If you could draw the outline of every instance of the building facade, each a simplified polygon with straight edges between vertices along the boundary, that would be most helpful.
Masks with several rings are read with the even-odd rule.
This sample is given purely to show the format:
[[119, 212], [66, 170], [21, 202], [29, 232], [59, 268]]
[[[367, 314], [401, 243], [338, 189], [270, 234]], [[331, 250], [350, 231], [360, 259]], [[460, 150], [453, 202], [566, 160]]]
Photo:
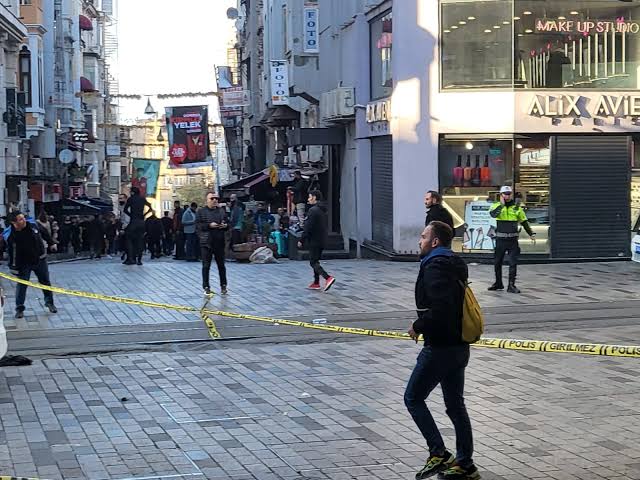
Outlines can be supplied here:
[[[630, 257], [630, 231], [639, 229], [640, 203], [640, 163], [637, 152], [640, 117], [638, 70], [640, 4], [615, 0], [570, 0], [566, 1], [372, 0], [302, 2], [273, 0], [252, 3], [243, 23], [251, 54], [264, 54], [261, 64], [244, 55], [243, 64], [254, 99], [244, 124], [265, 129], [265, 162], [277, 161], [277, 128], [296, 132], [286, 143], [288, 159], [298, 150], [314, 150], [305, 136], [337, 133], [338, 145], [318, 145], [321, 158], [331, 170], [325, 193], [338, 199], [334, 211], [342, 233], [351, 246], [391, 257], [418, 253], [417, 239], [425, 221], [424, 192], [439, 190], [456, 223], [455, 250], [470, 256], [492, 255], [494, 223], [487, 212], [502, 185], [512, 185], [537, 234], [536, 241], [521, 238], [522, 253], [543, 260], [601, 258], [614, 259]], [[289, 124], [271, 127], [268, 123], [280, 94], [288, 97], [286, 107], [295, 111]], [[274, 60], [283, 60], [288, 76], [287, 88], [277, 93], [270, 69]], [[276, 114], [286, 119], [288, 112]]]

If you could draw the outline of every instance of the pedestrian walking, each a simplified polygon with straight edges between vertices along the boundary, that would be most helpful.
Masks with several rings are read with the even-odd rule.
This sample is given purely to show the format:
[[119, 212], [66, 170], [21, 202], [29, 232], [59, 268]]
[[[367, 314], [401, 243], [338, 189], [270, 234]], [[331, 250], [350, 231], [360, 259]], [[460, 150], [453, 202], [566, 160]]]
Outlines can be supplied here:
[[218, 269], [221, 294], [227, 294], [227, 282], [225, 260], [225, 233], [228, 228], [228, 223], [226, 210], [218, 206], [219, 196], [217, 193], [209, 192], [206, 197], [206, 205], [197, 211], [196, 222], [200, 241], [202, 265], [202, 285], [205, 294], [211, 294], [210, 281], [210, 270], [212, 259], [215, 259]]
[[[32, 272], [34, 272], [39, 282], [44, 285], [51, 285], [47, 261], [47, 245], [52, 246], [53, 241], [48, 232], [40, 227], [35, 223], [28, 222], [25, 216], [19, 212], [13, 212], [8, 216], [12, 227], [8, 232], [7, 240], [11, 246], [9, 264], [11, 269], [20, 279], [29, 280]], [[15, 318], [19, 319], [24, 317], [27, 286], [23, 284], [17, 284], [16, 291], [16, 311]], [[57, 313], [52, 292], [48, 290], [43, 290], [46, 308], [52, 313]]]
[[[427, 478], [440, 473], [443, 479], [479, 479], [480, 475], [473, 461], [473, 442], [471, 425], [464, 401], [464, 377], [470, 354], [470, 345], [462, 341], [462, 326], [464, 289], [468, 276], [467, 265], [450, 250], [454, 232], [445, 222], [433, 221], [422, 232], [419, 242], [421, 261], [420, 269], [415, 287], [415, 298], [418, 317], [407, 333], [417, 342], [420, 334], [424, 336], [424, 346], [417, 359], [417, 363], [407, 385], [404, 397], [405, 405], [426, 441], [429, 449], [429, 456], [424, 467], [415, 475], [417, 480]], [[457, 451], [455, 456], [447, 450], [438, 428], [426, 404], [426, 399], [439, 383], [441, 385], [447, 414], [454, 425]]]
[[71, 241], [74, 252], [74, 256], [78, 256], [81, 252], [82, 248], [82, 230], [80, 224], [79, 217], [73, 217], [72, 221], [71, 230]]
[[196, 217], [198, 206], [196, 202], [192, 202], [189, 208], [185, 209], [182, 218], [182, 224], [184, 232], [186, 248], [186, 261], [196, 261], [197, 259], [198, 238], [196, 230]]
[[183, 210], [180, 205], [179, 201], [174, 201], [173, 226], [173, 230], [175, 237], [175, 254], [174, 259], [179, 260], [184, 259], [185, 253], [184, 230], [183, 231], [182, 220]]
[[70, 216], [65, 216], [62, 224], [60, 230], [60, 249], [61, 253], [68, 253], [71, 240], [72, 224]]
[[430, 190], [425, 195], [425, 206], [427, 209], [427, 213], [425, 221], [425, 227], [429, 225], [432, 221], [440, 221], [450, 226], [454, 230], [454, 224], [452, 214], [442, 205], [442, 196], [437, 192]]
[[521, 291], [516, 287], [517, 265], [520, 252], [519, 241], [519, 224], [523, 227], [533, 241], [536, 237], [530, 226], [524, 210], [513, 198], [513, 189], [509, 186], [503, 186], [500, 190], [500, 200], [490, 207], [490, 215], [497, 220], [496, 235], [496, 243], [494, 255], [495, 283], [489, 287], [489, 291], [503, 290], [502, 269], [503, 262], [506, 255], [509, 263], [508, 292], [517, 294]]
[[328, 291], [335, 282], [335, 278], [327, 273], [323, 268], [320, 263], [322, 252], [326, 245], [328, 233], [328, 219], [325, 206], [324, 207], [322, 193], [318, 190], [314, 190], [309, 193], [307, 202], [311, 205], [304, 224], [303, 238], [298, 243], [298, 248], [308, 248], [310, 263], [314, 273], [314, 281], [307, 287], [312, 290], [319, 290], [322, 288], [320, 284], [320, 275], [325, 279], [324, 292]]
[[118, 230], [118, 224], [114, 214], [109, 214], [106, 218], [104, 223], [105, 227], [105, 235], [107, 243], [107, 249], [106, 249], [108, 257], [111, 258], [111, 256], [116, 255], [117, 248], [116, 243], [117, 234]]
[[164, 211], [161, 221], [163, 232], [163, 251], [165, 256], [170, 256], [173, 251], [173, 220], [169, 215], [169, 211]]
[[303, 224], [305, 216], [306, 204], [309, 190], [308, 183], [302, 176], [301, 171], [294, 171], [294, 185], [288, 188], [293, 192], [293, 200], [299, 220], [300, 224]]
[[126, 231], [129, 255], [128, 258], [124, 263], [130, 266], [137, 262], [137, 265], [142, 265], [142, 256], [144, 248], [145, 223], [145, 219], [148, 213], [152, 212], [152, 208], [148, 201], [140, 195], [139, 187], [131, 187], [131, 195], [126, 202], [123, 212], [131, 218]]
[[148, 247], [152, 259], [160, 258], [162, 253], [162, 248], [161, 248], [163, 236], [163, 228], [161, 220], [152, 212], [150, 216], [145, 223]]
[[129, 255], [128, 242], [126, 236], [126, 230], [130, 222], [130, 217], [124, 211], [128, 197], [126, 194], [119, 194], [118, 220], [117, 225], [118, 236], [117, 240], [118, 246], [118, 251], [122, 252], [121, 259], [125, 264], [129, 259], [128, 253]]

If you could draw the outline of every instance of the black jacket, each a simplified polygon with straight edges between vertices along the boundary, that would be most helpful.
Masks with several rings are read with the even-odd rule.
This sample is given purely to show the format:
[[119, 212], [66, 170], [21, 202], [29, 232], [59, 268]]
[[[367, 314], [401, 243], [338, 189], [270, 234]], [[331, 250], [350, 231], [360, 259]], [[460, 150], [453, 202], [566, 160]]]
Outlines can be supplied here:
[[46, 229], [41, 229], [28, 222], [24, 229], [20, 231], [15, 230], [13, 226], [8, 241], [11, 247], [9, 249], [10, 255], [9, 264], [12, 269], [20, 270], [24, 268], [37, 265], [46, 255], [45, 241], [50, 246], [55, 244]]
[[307, 248], [325, 248], [327, 242], [328, 230], [328, 217], [325, 208], [319, 204], [316, 204], [311, 207], [307, 213], [307, 216], [304, 222], [303, 244]]
[[294, 194], [293, 201], [295, 204], [302, 203], [307, 203], [308, 197], [308, 185], [306, 181], [302, 179], [297, 180], [292, 187]]
[[435, 221], [440, 221], [447, 224], [453, 229], [454, 229], [453, 219], [451, 214], [446, 208], [439, 204], [436, 204], [430, 207], [425, 220], [425, 226], [428, 226], [430, 222]]
[[145, 222], [145, 229], [149, 239], [154, 240], [160, 240], [163, 236], [163, 226], [160, 219], [156, 217], [149, 217]]
[[455, 255], [449, 256], [436, 256], [422, 262], [415, 288], [415, 298], [418, 318], [413, 325], [414, 332], [423, 334], [426, 345], [437, 346], [451, 346], [465, 344], [462, 340], [462, 309], [464, 298], [464, 290], [459, 281], [465, 282], [469, 276], [467, 266], [461, 258]]
[[[211, 209], [205, 206], [198, 209], [196, 216], [196, 231], [199, 236], [201, 245], [204, 246], [210, 245], [215, 242], [225, 241], [225, 232], [228, 228], [228, 222], [226, 210], [221, 207]], [[226, 224], [225, 228], [211, 228], [210, 224], [214, 222], [220, 224]]]

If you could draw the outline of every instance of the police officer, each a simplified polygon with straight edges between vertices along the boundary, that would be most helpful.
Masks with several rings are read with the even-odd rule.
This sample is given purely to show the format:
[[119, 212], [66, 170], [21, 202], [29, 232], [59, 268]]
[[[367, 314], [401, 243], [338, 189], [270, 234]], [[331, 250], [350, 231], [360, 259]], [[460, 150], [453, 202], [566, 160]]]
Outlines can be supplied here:
[[518, 258], [520, 253], [518, 241], [519, 233], [519, 225], [520, 223], [533, 241], [535, 234], [531, 229], [524, 211], [514, 200], [512, 187], [503, 185], [500, 190], [500, 201], [493, 204], [490, 209], [490, 215], [497, 220], [495, 257], [494, 262], [496, 282], [489, 289], [490, 291], [503, 290], [502, 273], [502, 266], [505, 255], [508, 255], [509, 267], [509, 282], [507, 291], [511, 293], [521, 293], [515, 285]]

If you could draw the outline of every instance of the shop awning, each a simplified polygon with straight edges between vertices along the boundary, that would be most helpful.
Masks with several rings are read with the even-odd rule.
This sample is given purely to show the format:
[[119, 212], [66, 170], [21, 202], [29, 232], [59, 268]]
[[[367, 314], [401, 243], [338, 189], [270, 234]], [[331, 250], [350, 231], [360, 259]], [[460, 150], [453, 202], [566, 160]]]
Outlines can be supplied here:
[[83, 15], [79, 15], [79, 25], [81, 30], [86, 31], [92, 31], [93, 29], [93, 24], [91, 20], [87, 16]]
[[271, 126], [288, 126], [291, 122], [300, 120], [300, 113], [288, 106], [278, 106], [268, 109], [267, 111], [260, 121], [260, 123]]
[[113, 203], [97, 198], [88, 198], [76, 199], [64, 198], [62, 201], [62, 209], [63, 215], [72, 215], [89, 216], [112, 212], [113, 210]]
[[248, 189], [252, 187], [269, 178], [268, 174], [267, 175], [263, 170], [243, 178], [220, 187], [221, 191], [229, 193], [227, 194], [236, 193], [244, 193]]
[[85, 77], [80, 77], [80, 83], [81, 91], [84, 92], [95, 92], [96, 90], [93, 84], [90, 80]]

